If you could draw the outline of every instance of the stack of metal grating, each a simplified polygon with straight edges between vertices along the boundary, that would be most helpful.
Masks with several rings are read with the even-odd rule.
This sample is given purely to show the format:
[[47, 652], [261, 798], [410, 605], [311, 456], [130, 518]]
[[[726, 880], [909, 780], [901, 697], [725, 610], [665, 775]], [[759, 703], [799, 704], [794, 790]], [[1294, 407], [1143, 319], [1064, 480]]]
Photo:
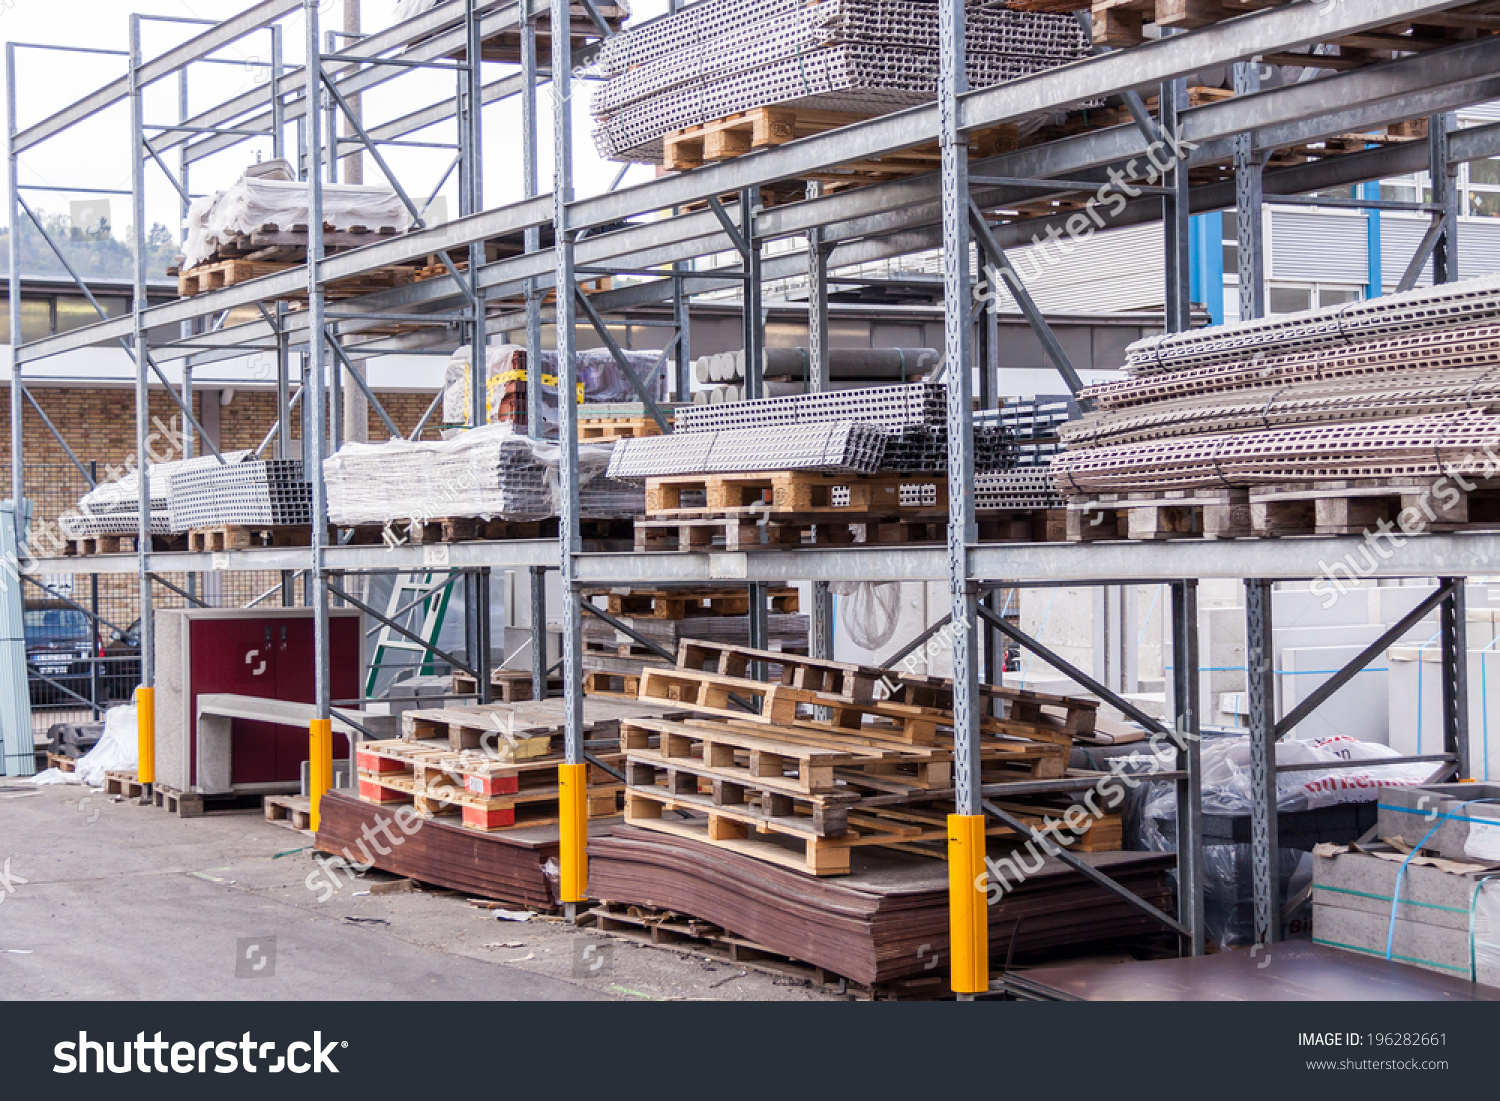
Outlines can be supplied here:
[[[941, 384], [917, 384], [790, 396], [708, 406], [682, 406], [677, 413], [677, 430], [673, 435], [620, 441], [610, 464], [610, 475], [621, 479], [678, 475], [810, 470], [844, 473], [947, 474], [946, 390]], [[1002, 424], [975, 425], [976, 470], [984, 474], [1013, 467], [1017, 451], [1010, 430]]]
[[[100, 535], [136, 535], [139, 526], [140, 480], [138, 470], [131, 470], [115, 480], [102, 483], [81, 498], [76, 509], [59, 516], [59, 527], [64, 537], [72, 539]], [[224, 453], [224, 463], [212, 455], [190, 459], [157, 463], [150, 466], [147, 481], [150, 504], [150, 531], [159, 536], [187, 529], [173, 524], [172, 491], [174, 478], [217, 467], [240, 464], [252, 456], [247, 450]]]
[[300, 459], [259, 460], [247, 457], [238, 461], [221, 463], [214, 459], [193, 463], [171, 473], [168, 513], [172, 532], [177, 532], [221, 526], [286, 525], [308, 526], [312, 521], [312, 492]]
[[[558, 445], [530, 439], [507, 425], [489, 425], [437, 442], [394, 440], [379, 444], [348, 444], [324, 463], [330, 521], [341, 526], [478, 517], [505, 520], [536, 520], [559, 514]], [[608, 518], [637, 515], [644, 509], [644, 495], [639, 486], [602, 477], [610, 457], [611, 445], [579, 446], [580, 511], [583, 516]]]
[[[784, 106], [871, 116], [933, 101], [938, 78], [939, 6], [930, 0], [705, 0], [675, 14], [614, 36], [602, 46], [596, 66], [605, 79], [594, 97], [595, 139], [602, 156], [660, 163], [664, 135], [759, 107]], [[970, 87], [980, 88], [1030, 75], [1087, 56], [1091, 46], [1079, 23], [1070, 15], [1018, 12], [981, 0], [968, 0], [967, 67]]]
[[1138, 341], [1128, 349], [1127, 378], [1086, 390], [1096, 410], [1062, 429], [1067, 449], [1053, 465], [1057, 487], [1068, 496], [1276, 484], [1355, 478], [1435, 477], [1449, 471], [1461, 474], [1494, 473], [1500, 426], [1500, 275], [1367, 300]]

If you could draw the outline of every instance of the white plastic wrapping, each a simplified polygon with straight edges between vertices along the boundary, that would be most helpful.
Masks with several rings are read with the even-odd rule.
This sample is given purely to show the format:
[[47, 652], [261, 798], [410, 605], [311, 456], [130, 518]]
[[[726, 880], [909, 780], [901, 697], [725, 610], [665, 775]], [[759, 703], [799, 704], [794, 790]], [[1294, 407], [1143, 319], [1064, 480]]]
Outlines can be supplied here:
[[839, 618], [854, 643], [862, 649], [876, 652], [892, 638], [899, 624], [901, 584], [897, 582], [832, 582], [829, 591], [840, 597]]
[[[437, 442], [394, 440], [378, 444], [349, 443], [324, 463], [330, 522], [343, 525], [425, 521], [465, 517], [517, 520], [537, 519], [557, 515], [561, 500], [558, 472], [559, 446], [530, 439], [507, 425], [489, 425]], [[579, 484], [586, 494], [588, 484], [606, 470], [611, 449], [606, 445], [584, 445], [579, 448]]]
[[134, 704], [111, 707], [105, 714], [104, 731], [98, 743], [86, 754], [76, 760], [74, 771], [70, 773], [55, 769], [49, 769], [31, 778], [31, 782], [40, 785], [66, 783], [100, 787], [104, 784], [106, 772], [136, 769], [138, 762], [138, 738], [137, 711]]
[[[272, 224], [286, 231], [309, 223], [308, 188], [303, 182], [253, 177], [247, 174], [225, 191], [195, 200], [183, 224], [187, 232], [182, 265], [184, 270], [208, 260], [219, 246], [240, 235], [250, 233]], [[375, 186], [324, 184], [324, 224], [339, 232], [362, 226], [372, 231], [388, 227], [404, 233], [411, 225], [411, 216], [394, 190]]]
[[[636, 402], [641, 398], [608, 349], [592, 349], [577, 352], [578, 379], [582, 387], [583, 402]], [[507, 383], [523, 381], [527, 376], [526, 348], [516, 345], [490, 345], [486, 351], [486, 399], [487, 421], [492, 424], [510, 420], [509, 411], [502, 409]], [[444, 378], [443, 421], [449, 425], [469, 425], [471, 404], [470, 378], [471, 348], [464, 346], [452, 355]], [[666, 366], [658, 351], [628, 351], [624, 354], [654, 400], [664, 401], [666, 392]], [[555, 438], [559, 432], [555, 352], [542, 351], [544, 435]]]

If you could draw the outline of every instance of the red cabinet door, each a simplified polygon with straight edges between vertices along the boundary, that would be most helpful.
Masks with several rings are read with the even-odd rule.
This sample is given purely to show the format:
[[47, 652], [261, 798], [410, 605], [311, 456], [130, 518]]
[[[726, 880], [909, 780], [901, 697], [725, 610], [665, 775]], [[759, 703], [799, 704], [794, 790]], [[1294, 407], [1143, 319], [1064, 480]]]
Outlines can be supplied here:
[[[264, 698], [278, 698], [278, 658], [272, 621], [245, 619], [194, 619], [190, 625], [190, 671], [189, 716], [196, 717], [197, 695], [205, 693], [227, 693]], [[279, 729], [273, 724], [235, 720], [231, 749], [231, 778], [236, 783], [265, 782], [277, 779], [276, 743]], [[196, 783], [196, 737], [192, 738], [193, 778]]]
[[[189, 714], [196, 716], [196, 697], [202, 693], [225, 693], [306, 703], [315, 702], [315, 666], [314, 625], [310, 617], [195, 619], [190, 623]], [[309, 731], [305, 728], [236, 719], [232, 724], [231, 783], [296, 783], [309, 753]], [[331, 691], [333, 699], [357, 699], [361, 690], [359, 617], [337, 617], [330, 620]], [[335, 733], [333, 752], [336, 759], [348, 756], [347, 739]], [[197, 782], [196, 738], [192, 738], [193, 778]]]

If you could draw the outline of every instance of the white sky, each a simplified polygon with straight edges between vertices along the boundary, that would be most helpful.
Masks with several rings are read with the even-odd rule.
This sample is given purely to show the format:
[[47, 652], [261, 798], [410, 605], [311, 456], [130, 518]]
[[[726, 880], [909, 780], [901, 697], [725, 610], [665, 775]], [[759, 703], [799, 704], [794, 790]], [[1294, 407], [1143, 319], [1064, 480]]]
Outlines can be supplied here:
[[[254, 5], [246, 0], [6, 0], [0, 4], [0, 37], [9, 42], [46, 43], [114, 50], [127, 49], [130, 12], [178, 18], [223, 20]], [[19, 176], [23, 184], [130, 189], [129, 109], [123, 104], [22, 156]], [[125, 73], [124, 57], [21, 50], [17, 61], [18, 123], [23, 129]], [[486, 108], [485, 149], [486, 205], [492, 207], [522, 198], [519, 103], [513, 100]], [[266, 73], [252, 63], [269, 59], [269, 35], [263, 32], [219, 53], [232, 64], [194, 65], [189, 78], [190, 107], [195, 114], [252, 87]], [[413, 72], [392, 81], [364, 96], [365, 123], [375, 125], [450, 95], [454, 78], [451, 73]], [[620, 166], [602, 161], [593, 150], [586, 88], [575, 97], [575, 187], [580, 198], [606, 189]], [[384, 153], [405, 188], [420, 204], [431, 191], [453, 158], [447, 150], [390, 149]], [[269, 139], [255, 139], [194, 166], [189, 187], [195, 195], [227, 186], [259, 152], [270, 156]], [[178, 195], [155, 165], [148, 168], [148, 221], [179, 227]], [[177, 83], [175, 77], [147, 89], [146, 121], [165, 123], [177, 120]], [[199, 32], [190, 25], [156, 23], [144, 28], [144, 49], [147, 59]], [[544, 90], [538, 98], [543, 121], [540, 149], [541, 184], [545, 193], [551, 184], [550, 98]], [[367, 33], [389, 27], [397, 0], [362, 0], [364, 29]], [[80, 194], [28, 191], [25, 196], [33, 208], [63, 214]], [[284, 23], [287, 63], [300, 63], [304, 30], [300, 15]], [[129, 196], [111, 198], [111, 218], [120, 236], [130, 220]], [[342, 0], [324, 0], [323, 29], [342, 29]], [[666, 0], [633, 0], [637, 20], [665, 12]], [[451, 141], [451, 123], [411, 138]], [[650, 179], [650, 166], [633, 167], [624, 186]], [[365, 183], [383, 182], [378, 167], [366, 156]], [[497, 80], [515, 67], [486, 65], [486, 81]], [[446, 185], [449, 215], [456, 214], [455, 182]], [[288, 128], [288, 145], [295, 141], [294, 128]], [[0, 174], [9, 171], [0, 157]], [[167, 163], [177, 166], [175, 151]]]

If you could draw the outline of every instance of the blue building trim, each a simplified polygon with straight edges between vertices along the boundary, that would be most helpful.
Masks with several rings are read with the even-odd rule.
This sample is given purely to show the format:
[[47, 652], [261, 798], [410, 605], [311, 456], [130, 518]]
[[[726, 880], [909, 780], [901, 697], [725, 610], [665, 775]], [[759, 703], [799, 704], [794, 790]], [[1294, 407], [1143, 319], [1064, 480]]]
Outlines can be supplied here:
[[[1367, 209], [1365, 213], [1367, 224], [1367, 280], [1365, 292], [1367, 299], [1379, 297], [1383, 294], [1383, 266], [1381, 232], [1381, 217], [1379, 209]], [[1378, 181], [1370, 181], [1360, 185], [1360, 198], [1368, 200], [1378, 200], [1380, 196], [1380, 187]]]
[[1222, 219], [1219, 212], [1195, 216], [1190, 219], [1189, 247], [1190, 251], [1190, 298], [1203, 305], [1210, 317], [1210, 324], [1217, 325], [1224, 323], [1224, 284]]

